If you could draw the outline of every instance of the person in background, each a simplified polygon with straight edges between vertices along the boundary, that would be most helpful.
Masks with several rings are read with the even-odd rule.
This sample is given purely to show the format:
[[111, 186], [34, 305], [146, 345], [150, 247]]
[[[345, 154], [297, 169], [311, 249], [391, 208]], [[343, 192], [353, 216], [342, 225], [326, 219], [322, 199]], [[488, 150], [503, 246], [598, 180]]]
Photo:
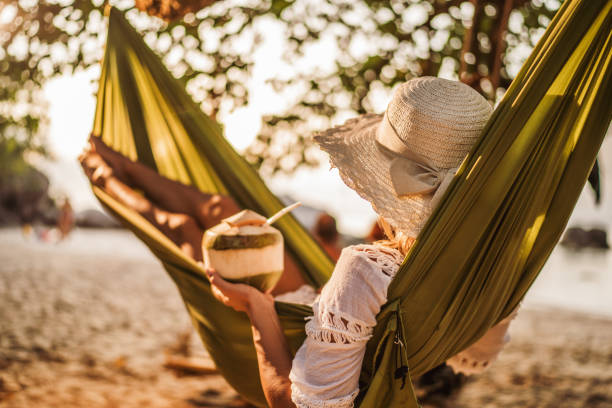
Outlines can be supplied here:
[[319, 216], [313, 229], [313, 233], [326, 252], [334, 262], [340, 257], [341, 249], [339, 245], [339, 235], [336, 224], [336, 219], [327, 213], [323, 212]]
[[74, 212], [72, 207], [68, 198], [66, 197], [63, 201], [57, 220], [57, 228], [60, 234], [60, 241], [66, 238], [74, 227], [75, 221]]

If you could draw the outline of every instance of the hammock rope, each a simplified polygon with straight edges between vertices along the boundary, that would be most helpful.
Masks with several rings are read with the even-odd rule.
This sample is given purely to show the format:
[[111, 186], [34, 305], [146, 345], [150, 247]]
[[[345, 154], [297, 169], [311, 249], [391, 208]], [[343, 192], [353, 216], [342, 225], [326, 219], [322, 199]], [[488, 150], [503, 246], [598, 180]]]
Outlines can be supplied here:
[[[547, 259], [563, 231], [589, 173], [612, 117], [612, 0], [566, 0], [561, 7], [498, 106], [476, 146], [468, 156], [389, 288], [389, 302], [383, 307], [364, 359], [358, 403], [361, 407], [418, 407], [409, 376], [419, 375], [470, 345], [518, 305]], [[257, 173], [226, 141], [219, 126], [204, 114], [117, 9], [110, 10], [109, 31], [101, 75], [93, 133], [116, 150], [155, 169], [161, 175], [208, 192], [229, 194], [241, 205], [269, 217], [283, 206], [267, 188]], [[265, 406], [248, 318], [215, 301], [203, 270], [150, 223], [97, 187], [92, 187], [97, 198], [142, 240], [162, 262], [178, 289], [200, 337], [222, 375], [244, 397], [258, 406]], [[290, 215], [277, 222], [306, 280], [316, 286], [324, 285], [333, 270], [332, 262], [305, 229]], [[304, 338], [304, 319], [313, 313], [309, 307], [277, 302], [277, 310], [292, 352], [297, 351]]]

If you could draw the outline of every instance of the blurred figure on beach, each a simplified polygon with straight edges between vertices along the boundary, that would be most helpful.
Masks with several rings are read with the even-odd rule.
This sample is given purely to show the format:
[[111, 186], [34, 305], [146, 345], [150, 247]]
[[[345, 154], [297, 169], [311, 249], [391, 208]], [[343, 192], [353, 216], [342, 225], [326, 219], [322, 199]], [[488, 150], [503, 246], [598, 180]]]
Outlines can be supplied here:
[[60, 209], [57, 220], [57, 228], [60, 234], [60, 239], [65, 239], [69, 234], [73, 228], [75, 224], [75, 220], [74, 213], [73, 209], [68, 198], [64, 198], [63, 203]]
[[340, 255], [341, 251], [339, 244], [339, 234], [338, 232], [335, 218], [327, 213], [323, 212], [317, 220], [313, 229], [313, 233], [320, 244], [333, 261], [337, 261]]
[[366, 237], [365, 240], [367, 243], [371, 243], [385, 239], [385, 235], [384, 232], [378, 222], [379, 221], [375, 221], [370, 230], [370, 231]]
[[28, 223], [23, 223], [21, 226], [22, 236], [23, 236], [25, 240], [29, 240], [32, 236], [33, 232], [33, 229], [32, 224]]

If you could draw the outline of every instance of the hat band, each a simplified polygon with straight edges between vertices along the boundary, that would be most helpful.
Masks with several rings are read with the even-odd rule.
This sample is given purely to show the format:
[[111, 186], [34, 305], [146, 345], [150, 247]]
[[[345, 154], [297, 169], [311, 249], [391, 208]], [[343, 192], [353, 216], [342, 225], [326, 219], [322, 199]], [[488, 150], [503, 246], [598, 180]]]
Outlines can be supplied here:
[[418, 155], [411, 151], [401, 138], [398, 136], [385, 111], [385, 114], [376, 131], [376, 141], [379, 148], [385, 155], [391, 158], [389, 165], [389, 173], [396, 196], [402, 196], [432, 193], [436, 191], [441, 184], [448, 185], [452, 179], [457, 169], [439, 169], [433, 166], [426, 164]]

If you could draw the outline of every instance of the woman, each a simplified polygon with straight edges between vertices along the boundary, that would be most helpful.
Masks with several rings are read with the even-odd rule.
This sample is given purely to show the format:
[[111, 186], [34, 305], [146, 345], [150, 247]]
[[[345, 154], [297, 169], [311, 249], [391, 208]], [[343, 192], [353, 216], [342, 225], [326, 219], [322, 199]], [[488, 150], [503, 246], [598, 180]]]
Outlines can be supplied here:
[[[272, 296], [247, 285], [228, 283], [213, 270], [207, 270], [213, 292], [221, 302], [247, 314], [251, 321], [262, 386], [270, 407], [350, 407], [358, 392], [358, 380], [367, 341], [376, 322], [375, 316], [386, 301], [387, 288], [413, 242], [445, 190], [455, 171], [479, 135], [491, 112], [491, 107], [479, 94], [464, 84], [437, 78], [420, 78], [409, 81], [398, 88], [384, 116], [366, 115], [319, 135], [315, 140], [329, 153], [332, 165], [337, 166], [345, 183], [373, 205], [388, 240], [369, 245], [352, 246], [343, 250], [332, 276], [313, 305], [314, 316], [306, 325], [307, 338], [293, 359], [282, 332]], [[188, 254], [197, 260], [201, 259], [200, 241], [203, 231], [240, 209], [231, 198], [218, 195], [209, 195], [162, 177], [144, 165], [129, 160], [108, 148], [98, 138], [92, 138], [92, 149], [81, 158], [84, 170], [93, 182], [152, 222]], [[502, 348], [511, 316], [490, 330], [476, 343], [447, 361], [455, 370], [470, 373], [483, 370]], [[282, 300], [296, 299], [291, 292], [316, 296], [312, 290], [304, 290], [303, 281], [291, 258], [287, 256], [285, 273], [272, 294], [283, 294]], [[129, 186], [145, 191], [144, 196]]]
[[[398, 88], [384, 115], [365, 115], [315, 137], [321, 148], [329, 153], [331, 164], [338, 168], [344, 182], [371, 203], [389, 240], [373, 244], [348, 247], [343, 250], [330, 279], [313, 305], [314, 316], [306, 325], [307, 338], [292, 360], [274, 305], [274, 298], [250, 286], [226, 282], [213, 270], [207, 271], [215, 296], [223, 303], [247, 314], [251, 321], [262, 386], [271, 407], [351, 407], [359, 391], [358, 381], [366, 344], [376, 323], [375, 317], [386, 300], [387, 288], [409, 249], [451, 180], [457, 169], [486, 124], [492, 109], [485, 99], [467, 85], [438, 78], [425, 77], [408, 81]], [[502, 348], [512, 315], [489, 330], [477, 343], [447, 361], [454, 369], [468, 373], [477, 372], [485, 368]]]

